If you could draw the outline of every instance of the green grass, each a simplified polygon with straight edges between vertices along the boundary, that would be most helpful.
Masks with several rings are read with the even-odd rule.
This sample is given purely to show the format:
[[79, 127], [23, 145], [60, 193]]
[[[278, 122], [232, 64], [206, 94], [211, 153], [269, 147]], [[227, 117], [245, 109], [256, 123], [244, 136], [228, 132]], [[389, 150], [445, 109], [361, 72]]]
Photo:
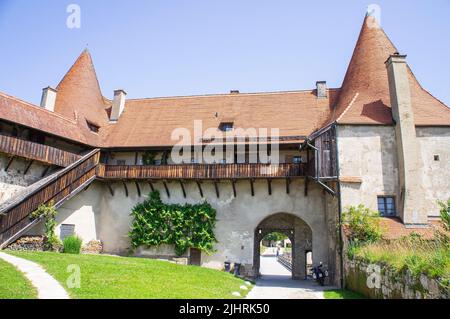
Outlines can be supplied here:
[[0, 299], [33, 299], [37, 297], [37, 293], [35, 289], [31, 284], [24, 276], [23, 274], [12, 265], [0, 259]]
[[[196, 298], [204, 299], [217, 298], [237, 298], [232, 296], [232, 292], [239, 291], [243, 297], [249, 291], [240, 290], [240, 286], [244, 284], [244, 281], [230, 274], [221, 271], [194, 266], [185, 266], [157, 260], [142, 258], [108, 256], [102, 255], [75, 255], [50, 252], [11, 252], [10, 254], [36, 262], [41, 265], [64, 286], [72, 298], [78, 298], [82, 299], [89, 298], [99, 299], [110, 298], [145, 298], [176, 299], [185, 298], [189, 299]], [[71, 274], [67, 272], [68, 265], [76, 265], [80, 266], [81, 279], [80, 288], [68, 288], [66, 281]]]
[[378, 242], [364, 245], [354, 249], [354, 257], [372, 263], [382, 263], [388, 265], [397, 272], [401, 272], [407, 269], [411, 271], [413, 275], [417, 276], [423, 273], [433, 278], [440, 278], [444, 281], [448, 281], [450, 277], [450, 251], [448, 244], [444, 244], [436, 241], [427, 241], [419, 238], [408, 237], [389, 242]]
[[357, 293], [348, 290], [344, 290], [337, 289], [333, 290], [328, 290], [324, 291], [324, 295], [325, 299], [365, 299], [365, 297]]

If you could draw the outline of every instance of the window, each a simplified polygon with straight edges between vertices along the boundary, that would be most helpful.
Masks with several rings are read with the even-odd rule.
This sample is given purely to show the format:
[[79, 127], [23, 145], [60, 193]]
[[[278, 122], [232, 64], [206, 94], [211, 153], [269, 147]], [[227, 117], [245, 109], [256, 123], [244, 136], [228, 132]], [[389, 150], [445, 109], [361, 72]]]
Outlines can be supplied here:
[[222, 122], [221, 124], [220, 122], [219, 128], [220, 130], [225, 132], [232, 131], [233, 129], [233, 122]]
[[87, 125], [90, 130], [95, 133], [98, 133], [99, 129], [99, 126], [87, 120], [86, 121]]
[[378, 196], [378, 211], [380, 212], [381, 216], [394, 216], [396, 215], [395, 206], [395, 200], [393, 196]]
[[60, 239], [63, 240], [64, 240], [64, 238], [74, 235], [75, 225], [73, 224], [62, 224], [60, 230]]
[[126, 160], [118, 160], [116, 161], [117, 165], [126, 165]]
[[440, 159], [438, 154], [434, 155], [434, 161], [439, 161]]
[[293, 163], [298, 164], [302, 163], [302, 157], [300, 156], [294, 156], [292, 160]]

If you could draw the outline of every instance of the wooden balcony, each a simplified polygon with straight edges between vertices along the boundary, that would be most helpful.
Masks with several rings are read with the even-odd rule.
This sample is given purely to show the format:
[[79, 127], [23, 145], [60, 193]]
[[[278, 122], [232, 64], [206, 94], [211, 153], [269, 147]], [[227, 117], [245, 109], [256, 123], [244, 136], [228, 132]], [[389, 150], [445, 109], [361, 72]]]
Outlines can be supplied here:
[[191, 164], [169, 165], [152, 166], [132, 165], [108, 165], [100, 164], [97, 168], [97, 176], [102, 179], [119, 180], [169, 179], [203, 180], [232, 179], [248, 179], [271, 178], [287, 178], [300, 177], [304, 176], [304, 168], [303, 164], [206, 164]]
[[33, 160], [62, 167], [66, 167], [78, 160], [82, 156], [68, 152], [49, 146], [24, 140], [10, 136], [0, 135], [0, 152], [3, 153], [14, 156], [22, 157]]

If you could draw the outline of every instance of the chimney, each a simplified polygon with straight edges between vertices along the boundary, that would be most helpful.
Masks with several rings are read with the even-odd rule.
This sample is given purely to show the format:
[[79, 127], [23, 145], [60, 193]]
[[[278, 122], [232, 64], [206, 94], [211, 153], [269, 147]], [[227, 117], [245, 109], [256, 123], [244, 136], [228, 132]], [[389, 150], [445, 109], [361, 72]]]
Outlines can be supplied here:
[[316, 84], [316, 90], [317, 98], [327, 98], [327, 90], [326, 81], [317, 81]]
[[120, 89], [114, 91], [114, 97], [112, 105], [111, 113], [110, 118], [111, 121], [117, 121], [119, 118], [124, 109], [125, 103], [126, 94], [127, 94], [124, 90]]
[[42, 94], [40, 106], [48, 110], [53, 112], [54, 110], [57, 92], [57, 90], [49, 86], [45, 88], [44, 87]]
[[398, 165], [398, 174], [399, 188], [396, 200], [397, 204], [398, 212], [405, 225], [423, 225], [427, 223], [427, 208], [422, 200], [424, 192], [421, 189], [421, 155], [419, 145], [416, 136], [414, 116], [411, 100], [411, 96], [406, 55], [401, 55], [397, 53], [390, 56], [386, 62], [390, 95], [392, 114], [394, 120]]

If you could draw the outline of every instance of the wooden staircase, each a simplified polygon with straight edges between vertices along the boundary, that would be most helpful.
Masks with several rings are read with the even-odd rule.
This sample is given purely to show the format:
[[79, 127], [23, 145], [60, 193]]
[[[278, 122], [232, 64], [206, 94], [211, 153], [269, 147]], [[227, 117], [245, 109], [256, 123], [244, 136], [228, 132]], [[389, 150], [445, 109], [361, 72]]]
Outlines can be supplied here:
[[29, 215], [37, 209], [40, 204], [53, 200], [56, 207], [61, 206], [64, 202], [72, 197], [89, 185], [96, 177], [96, 170], [100, 157], [100, 149], [95, 149], [61, 170], [41, 180], [30, 186], [21, 193], [11, 199], [0, 205], [0, 249], [4, 248], [27, 230], [39, 222], [39, 219], [32, 220]]

